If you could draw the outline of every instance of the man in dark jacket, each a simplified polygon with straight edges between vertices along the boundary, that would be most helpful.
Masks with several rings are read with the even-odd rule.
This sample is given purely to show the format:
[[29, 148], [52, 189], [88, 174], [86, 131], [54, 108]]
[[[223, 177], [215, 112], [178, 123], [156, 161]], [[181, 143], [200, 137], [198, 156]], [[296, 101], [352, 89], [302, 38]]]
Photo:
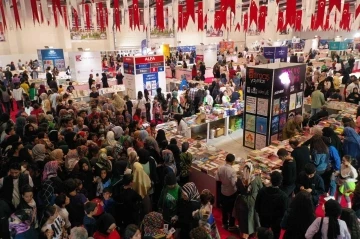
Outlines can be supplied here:
[[259, 216], [261, 227], [271, 228], [274, 234], [274, 239], [278, 239], [280, 235], [280, 224], [284, 214], [288, 207], [288, 198], [286, 194], [279, 188], [282, 182], [282, 176], [280, 172], [274, 170], [270, 176], [272, 185], [269, 187], [264, 187], [260, 189], [256, 198], [255, 205], [255, 209]]
[[296, 173], [296, 164], [294, 160], [290, 155], [288, 151], [284, 148], [279, 149], [277, 153], [278, 157], [283, 161], [282, 169], [281, 167], [283, 180], [282, 181], [281, 189], [288, 197], [292, 197], [293, 192], [295, 188], [297, 174]]
[[291, 155], [295, 161], [296, 165], [296, 172], [297, 177], [305, 168], [306, 163], [310, 163], [310, 151], [308, 147], [304, 145], [300, 145], [299, 141], [295, 138], [291, 138], [289, 141], [290, 146], [294, 149], [293, 150], [291, 153]]
[[319, 198], [321, 194], [325, 193], [324, 183], [322, 178], [317, 174], [316, 173], [316, 168], [314, 164], [310, 163], [309, 163], [305, 165], [305, 167], [304, 171], [299, 174], [297, 179], [297, 183], [295, 192], [303, 191], [303, 190], [308, 192], [312, 195], [312, 199], [315, 207], [317, 206], [319, 202]]

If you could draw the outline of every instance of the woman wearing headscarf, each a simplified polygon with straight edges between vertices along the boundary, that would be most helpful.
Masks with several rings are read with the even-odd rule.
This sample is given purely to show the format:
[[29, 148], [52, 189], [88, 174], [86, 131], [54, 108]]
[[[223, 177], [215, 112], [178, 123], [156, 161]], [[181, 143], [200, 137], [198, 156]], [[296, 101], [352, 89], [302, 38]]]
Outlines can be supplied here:
[[16, 134], [20, 136], [22, 138], [23, 138], [24, 132], [24, 128], [26, 124], [26, 119], [23, 117], [21, 116], [16, 119], [15, 129], [16, 133]]
[[159, 129], [157, 132], [156, 140], [159, 146], [161, 145], [164, 140], [168, 140], [166, 138], [165, 131], [163, 129]]
[[[353, 158], [357, 160], [359, 165], [360, 153], [360, 137], [353, 128], [349, 127], [345, 127], [343, 135], [344, 135], [343, 146], [344, 151], [344, 155], [349, 155]], [[359, 166], [360, 165], [356, 166], [359, 167]]]
[[102, 78], [101, 79], [103, 86], [103, 88], [109, 88], [108, 79], [106, 73], [102, 73]]
[[147, 213], [151, 211], [151, 202], [149, 196], [149, 192], [151, 188], [151, 180], [144, 170], [142, 165], [138, 162], [133, 163], [133, 188], [143, 199], [144, 213]]
[[255, 204], [255, 200], [257, 196], [258, 192], [262, 187], [262, 182], [259, 176], [254, 174], [254, 168], [252, 163], [249, 162], [244, 165], [243, 174], [237, 179], [237, 188], [240, 193], [235, 202], [233, 214], [238, 221], [242, 222], [239, 228], [243, 238], [248, 238], [250, 235], [255, 233], [256, 229], [259, 225], [259, 220], [254, 208]]
[[63, 183], [59, 177], [58, 178], [57, 172], [59, 167], [57, 161], [50, 161], [45, 164], [42, 176], [42, 181], [40, 193], [41, 205], [45, 207], [49, 205], [53, 205], [55, 197], [55, 194], [59, 194], [64, 192], [64, 188]]
[[54, 150], [49, 154], [50, 158], [50, 160], [54, 161], [58, 161], [59, 164], [60, 162], [60, 164], [64, 162], [63, 160], [64, 154], [62, 150], [60, 149], [56, 149]]
[[75, 132], [68, 132], [67, 134], [66, 132], [65, 139], [67, 146], [68, 144], [69, 150], [65, 157], [65, 167], [68, 172], [72, 172], [72, 171], [79, 160], [79, 158], [78, 151], [77, 151], [75, 138], [76, 134]]
[[192, 214], [196, 210], [200, 209], [201, 204], [200, 201], [200, 195], [198, 191], [198, 190], [193, 182], [190, 182], [185, 184], [182, 188], [182, 200], [180, 200], [179, 209], [178, 221], [178, 225], [181, 229], [180, 234], [180, 238], [187, 238], [190, 232], [193, 228], [197, 227], [198, 223], [198, 220], [195, 220]]
[[145, 216], [143, 220], [143, 231], [144, 235], [143, 239], [152, 239], [166, 237], [166, 232], [165, 234], [163, 230], [163, 225], [164, 223], [162, 214], [157, 212], [151, 212]]
[[135, 132], [133, 136], [135, 142], [134, 143], [134, 148], [136, 149], [143, 148], [144, 146], [144, 142], [145, 138], [149, 136], [147, 131], [145, 130], [139, 130], [135, 131]]
[[206, 90], [206, 94], [204, 98], [204, 102], [203, 100], [204, 105], [208, 105], [212, 107], [214, 102], [213, 98], [210, 94], [210, 91], [208, 90]]
[[343, 155], [343, 144], [338, 136], [334, 131], [332, 128], [328, 127], [324, 127], [322, 130], [323, 134], [323, 136], [329, 138], [330, 142], [330, 144], [336, 148], [338, 150], [340, 157]]
[[175, 162], [174, 156], [171, 150], [170, 150], [167, 149], [162, 151], [162, 157], [164, 161], [164, 177], [169, 173], [171, 172], [175, 174], [176, 176], [177, 172], [177, 168]]
[[328, 200], [325, 204], [325, 217], [323, 218], [319, 217], [312, 223], [305, 234], [305, 238], [309, 239], [314, 237], [318, 231], [321, 226], [321, 238], [326, 238], [331, 239], [333, 238], [350, 239], [351, 237], [346, 224], [343, 220], [338, 219], [341, 214], [342, 209], [340, 205], [337, 201], [333, 200]]
[[123, 184], [122, 181], [125, 174], [131, 174], [131, 170], [127, 168], [128, 163], [124, 160], [119, 160], [114, 163], [112, 170], [112, 177], [111, 182], [113, 198], [114, 198], [120, 194], [122, 189]]
[[167, 149], [171, 150], [173, 154], [177, 170], [176, 175], [178, 176], [180, 172], [180, 154], [181, 152], [177, 144], [177, 140], [174, 138], [173, 137], [170, 141], [170, 143], [167, 147]]
[[107, 213], [103, 213], [98, 219], [96, 223], [97, 231], [94, 233], [93, 238], [96, 239], [120, 239], [120, 236], [116, 229], [116, 225], [114, 217], [111, 214]]
[[44, 161], [44, 160], [46, 156], [46, 149], [45, 145], [41, 144], [37, 144], [33, 147], [32, 152], [33, 155], [34, 161]]
[[111, 130], [114, 134], [114, 137], [117, 142], [121, 137], [123, 135], [123, 131], [122, 127], [118, 126], [113, 127]]
[[[113, 102], [115, 109], [121, 113], [124, 111], [125, 107], [125, 102], [121, 97], [120, 95], [116, 94], [114, 94], [113, 97]], [[129, 113], [132, 114], [132, 112]]]
[[151, 188], [148, 193], [149, 197], [150, 195], [151, 197], [154, 192], [154, 185], [158, 183], [158, 177], [156, 169], [156, 165], [157, 166], [155, 161], [154, 158], [152, 158], [147, 150], [142, 148], [143, 149], [138, 149], [137, 152], [139, 159], [139, 163], [142, 165], [143, 169], [148, 176], [150, 177], [151, 183]]
[[93, 170], [88, 159], [85, 157], [84, 157], [78, 161], [79, 170], [76, 176], [76, 178], [80, 179], [82, 182], [83, 186], [86, 190], [88, 194], [88, 199], [91, 200], [95, 197], [95, 187]]
[[103, 143], [103, 147], [108, 146], [113, 147], [118, 143], [115, 139], [114, 132], [112, 131], [108, 131], [106, 135], [106, 139]]
[[146, 136], [144, 143], [144, 147], [150, 154], [150, 156], [154, 158], [157, 164], [161, 164], [162, 162], [162, 160], [160, 154], [160, 150], [159, 146], [157, 142], [153, 137], [149, 136], [147, 138]]

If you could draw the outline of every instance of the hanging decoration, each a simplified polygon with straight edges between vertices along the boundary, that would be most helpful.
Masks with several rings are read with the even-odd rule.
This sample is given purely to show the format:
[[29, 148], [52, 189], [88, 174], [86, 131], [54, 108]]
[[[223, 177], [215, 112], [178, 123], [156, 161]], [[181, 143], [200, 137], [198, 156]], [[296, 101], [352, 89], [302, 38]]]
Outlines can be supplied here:
[[243, 26], [244, 32], [247, 32], [248, 30], [248, 24], [249, 26], [248, 21], [248, 13], [245, 13], [243, 17]]
[[223, 27], [223, 25], [226, 29], [226, 12], [228, 5], [227, 0], [221, 0], [220, 6], [221, 5], [219, 16], [219, 24], [220, 24], [218, 28], [219, 29]]
[[203, 2], [198, 2], [197, 6], [198, 10], [198, 31], [202, 31], [204, 30], [203, 13]]
[[236, 5], [235, 1], [237, 0], [228, 0], [228, 7], [230, 7], [231, 11], [231, 12], [235, 14], [236, 10]]
[[66, 8], [68, 7], [64, 6], [62, 7], [63, 9], [62, 8], [64, 23], [67, 30], [68, 28], [68, 22], [67, 9]]
[[296, 9], [296, 4], [297, 0], [287, 0], [286, 3], [286, 12], [284, 17], [286, 17], [286, 22], [285, 24], [285, 20], [283, 24], [285, 29], [287, 28], [287, 26], [293, 27], [295, 23]]
[[302, 9], [298, 10], [297, 9], [296, 14], [295, 29], [295, 31], [301, 31], [302, 27], [302, 10], [300, 10]]
[[3, 21], [4, 27], [4, 29], [7, 29], [7, 25], [5, 12], [4, 10], [3, 1], [0, 1], [0, 8], [1, 16]]
[[89, 30], [91, 29], [90, 14], [90, 8], [89, 4], [84, 4], [85, 17], [85, 21], [86, 29]]
[[195, 1], [193, 0], [186, 0], [186, 7], [187, 11], [186, 11], [188, 16], [192, 18], [193, 22], [195, 22]]
[[313, 13], [311, 16], [311, 21], [310, 28], [311, 30], [315, 30], [316, 20], [315, 16]]
[[16, 27], [20, 27], [18, 28], [22, 29], [21, 26], [21, 24], [19, 14], [17, 3], [17, 1], [16, 0], [12, 0], [12, 3], [14, 14], [15, 19]]
[[40, 4], [40, 10], [39, 8], [40, 14], [40, 19], [41, 23], [44, 23], [44, 17], [41, 5], [41, 2]]
[[357, 18], [360, 12], [360, 4], [358, 4], [357, 8], [356, 6], [355, 15], [355, 20]]
[[[134, 16], [133, 11], [133, 7], [129, 7], [129, 25], [131, 30], [133, 30], [133, 24], [134, 26], [133, 19], [134, 18], [133, 14]], [[135, 30], [135, 25], [134, 28]]]
[[258, 29], [261, 33], [262, 30], [264, 33], [265, 29], [267, 13], [267, 6], [263, 5], [264, 6], [260, 6], [258, 22]]
[[329, 0], [329, 12], [331, 12], [334, 6], [340, 13], [341, 9], [341, 0]]
[[120, 15], [119, 0], [114, 0], [114, 5], [113, 3], [114, 9], [114, 14], [115, 26], [116, 26], [115, 28], [120, 31]]
[[330, 30], [330, 23], [329, 25], [330, 14], [328, 14], [330, 13], [326, 14], [325, 22], [323, 28], [324, 31]]
[[139, 31], [140, 29], [140, 20], [138, 0], [133, 0], [133, 20], [134, 30], [137, 26]]
[[240, 27], [242, 19], [242, 0], [236, 0], [235, 17], [234, 21], [235, 27], [235, 32], [236, 30], [240, 31]]
[[315, 28], [317, 29], [319, 28], [323, 28], [324, 23], [325, 11], [325, 7], [326, 3], [325, 0], [318, 0], [318, 6], [316, 18], [316, 24]]
[[188, 24], [189, 16], [188, 12], [183, 12], [182, 16], [183, 14], [183, 29], [186, 29]]
[[60, 0], [52, 0], [53, 12], [54, 10], [54, 13], [56, 8], [59, 12], [61, 16], [62, 14], [62, 12]]
[[108, 8], [106, 7], [104, 8], [103, 9], [105, 20], [106, 29], [108, 26]]
[[277, 32], [279, 32], [283, 31], [284, 25], [285, 25], [284, 22], [284, 18], [283, 14], [284, 15], [282, 11], [279, 11], [278, 14], [277, 28]]
[[77, 30], [79, 30], [79, 19], [77, 11], [76, 12], [75, 8], [72, 8], [73, 18], [74, 16], [75, 28]]
[[54, 17], [55, 27], [58, 27], [58, 17], [56, 7], [53, 3], [52, 8], [53, 15]]
[[[35, 0], [31, 0], [31, 6], [33, 21], [34, 25], [36, 20], [39, 24], [40, 22], [38, 12], [37, 5], [37, 1]], [[1, 3], [2, 5], [2, 0]]]
[[250, 11], [249, 20], [249, 24], [250, 26], [253, 22], [256, 26], [257, 24], [258, 16], [257, 18], [258, 12], [258, 7], [255, 1], [256, 0], [251, 0], [250, 7], [249, 6]]
[[178, 32], [179, 30], [182, 31], [183, 29], [183, 15], [182, 17], [183, 13], [183, 5], [179, 4], [178, 7]]
[[221, 27], [221, 20], [222, 22], [221, 17], [221, 13], [222, 15], [221, 11], [215, 11], [214, 24], [214, 28], [215, 30], [219, 30]]
[[350, 31], [350, 15], [351, 17], [350, 9], [350, 5], [349, 3], [345, 3], [343, 7], [342, 16], [342, 17], [340, 21], [340, 28], [344, 30]]
[[105, 29], [104, 18], [104, 14], [103, 3], [101, 2], [99, 2], [97, 8], [97, 14], [98, 22], [100, 26], [100, 31], [104, 31]]
[[165, 27], [164, 24], [164, 15], [163, 0], [156, 0], [156, 22], [158, 30], [159, 30], [163, 31]]

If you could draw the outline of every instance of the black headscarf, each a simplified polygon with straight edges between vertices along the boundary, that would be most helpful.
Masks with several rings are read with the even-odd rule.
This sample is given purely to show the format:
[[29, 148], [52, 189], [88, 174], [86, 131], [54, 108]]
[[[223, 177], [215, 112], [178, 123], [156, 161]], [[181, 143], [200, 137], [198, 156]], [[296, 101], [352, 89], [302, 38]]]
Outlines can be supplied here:
[[75, 132], [69, 132], [65, 134], [65, 141], [70, 149], [75, 149], [76, 147], [76, 142], [74, 138], [75, 138], [76, 134]]
[[323, 136], [326, 137], [330, 139], [330, 145], [334, 146], [338, 151], [340, 155], [340, 156], [343, 154], [340, 154], [342, 152], [343, 146], [343, 145], [340, 139], [336, 134], [332, 128], [328, 127], [324, 127], [322, 131], [323, 132]]
[[139, 157], [139, 163], [142, 164], [147, 164], [149, 161], [150, 154], [149, 153], [146, 149], [141, 148], [137, 150], [137, 153]]
[[124, 173], [128, 164], [127, 161], [123, 160], [118, 160], [118, 162], [117, 160], [113, 166], [113, 170], [112, 168], [113, 173], [113, 177], [117, 177], [118, 178], [124, 175]]
[[156, 138], [156, 140], [159, 146], [160, 146], [163, 141], [168, 139], [166, 139], [165, 131], [161, 129], [159, 130], [158, 130]]
[[97, 221], [97, 231], [103, 234], [108, 235], [109, 235], [108, 230], [111, 225], [115, 223], [116, 223], [114, 218], [111, 214], [107, 213], [103, 213]]

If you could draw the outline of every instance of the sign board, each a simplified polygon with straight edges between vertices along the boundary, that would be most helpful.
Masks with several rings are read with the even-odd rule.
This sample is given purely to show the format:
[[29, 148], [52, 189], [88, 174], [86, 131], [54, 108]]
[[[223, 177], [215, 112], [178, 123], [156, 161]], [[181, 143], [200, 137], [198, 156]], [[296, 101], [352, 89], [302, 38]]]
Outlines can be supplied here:
[[336, 51], [338, 51], [347, 50], [348, 46], [347, 42], [329, 42], [329, 50]]
[[52, 70], [55, 66], [59, 71], [65, 71], [66, 69], [63, 49], [39, 49], [41, 50], [37, 50], [38, 54], [38, 57], [40, 65], [42, 71], [45, 71], [47, 67], [50, 67]]
[[101, 74], [102, 72], [102, 61], [100, 52], [70, 52], [69, 54], [70, 68], [73, 75], [74, 73], [74, 79], [75, 79], [80, 82], [87, 82], [89, 78], [90, 73], [91, 74], [95, 75], [96, 73]]

